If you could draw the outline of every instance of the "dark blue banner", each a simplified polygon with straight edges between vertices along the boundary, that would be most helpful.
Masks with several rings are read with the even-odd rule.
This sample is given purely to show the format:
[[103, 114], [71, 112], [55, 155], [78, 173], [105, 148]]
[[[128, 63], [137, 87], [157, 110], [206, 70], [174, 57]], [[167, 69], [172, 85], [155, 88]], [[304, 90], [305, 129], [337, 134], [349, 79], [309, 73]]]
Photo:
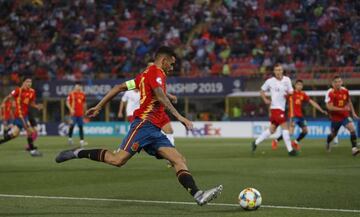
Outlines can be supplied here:
[[[225, 96], [229, 94], [243, 90], [243, 85], [242, 78], [218, 77], [212, 78], [168, 78], [167, 83], [167, 92], [180, 96]], [[44, 98], [65, 98], [74, 86], [74, 82], [68, 81], [50, 81], [52, 82], [36, 83], [36, 88], [38, 95]], [[94, 81], [91, 80], [82, 82], [84, 91], [88, 98], [102, 98], [114, 85], [122, 83], [127, 80], [96, 80]]]

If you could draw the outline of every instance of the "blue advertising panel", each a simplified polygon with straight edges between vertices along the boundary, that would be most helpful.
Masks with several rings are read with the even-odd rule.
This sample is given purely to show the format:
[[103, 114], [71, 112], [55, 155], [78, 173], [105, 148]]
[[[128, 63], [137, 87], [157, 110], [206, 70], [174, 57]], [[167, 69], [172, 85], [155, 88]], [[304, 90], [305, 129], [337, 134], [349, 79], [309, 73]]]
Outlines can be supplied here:
[[[84, 132], [86, 136], [112, 136], [121, 137], [125, 136], [129, 129], [130, 125], [128, 122], [90, 122], [84, 125]], [[69, 128], [69, 125], [65, 123], [40, 123], [36, 126], [40, 136], [52, 135], [55, 136], [67, 136]], [[79, 134], [79, 130], [77, 126], [75, 126], [73, 136], [75, 137]], [[3, 132], [3, 126], [4, 125], [0, 124], [0, 136]], [[21, 130], [21, 136], [26, 134], [24, 130]]]
[[[331, 126], [330, 128], [331, 122], [329, 121], [308, 121], [308, 133], [307, 137], [310, 138], [326, 138], [326, 137], [331, 131]], [[343, 127], [341, 127], [338, 133], [338, 137], [341, 138], [349, 138], [350, 134], [348, 130]], [[300, 133], [301, 129], [298, 127], [296, 127], [294, 133], [296, 136]], [[353, 122], [355, 123], [356, 132], [358, 132], [358, 124], [357, 122]]]
[[[331, 132], [330, 121], [309, 121], [307, 122], [308, 126], [308, 131], [307, 138], [319, 139], [320, 138], [325, 139], [330, 132]], [[253, 122], [253, 137], [257, 137], [265, 130], [269, 127], [269, 122], [261, 121], [257, 122]], [[343, 127], [341, 127], [338, 133], [338, 137], [341, 138], [349, 138], [349, 132]], [[301, 129], [298, 126], [295, 128], [294, 135], [292, 136], [296, 137], [301, 131]], [[360, 132], [358, 130], [358, 123], [354, 122], [355, 124], [356, 132]], [[275, 137], [281, 134], [280, 133], [280, 132], [275, 132]]]
[[[128, 122], [90, 122], [84, 125], [84, 134], [88, 136], [117, 136], [122, 137], [120, 136], [125, 136], [128, 131], [129, 127], [130, 126]], [[66, 136], [68, 131], [69, 126], [64, 123], [62, 123], [58, 125], [58, 134], [64, 136]], [[74, 127], [74, 135], [78, 135], [79, 131], [78, 127]]]

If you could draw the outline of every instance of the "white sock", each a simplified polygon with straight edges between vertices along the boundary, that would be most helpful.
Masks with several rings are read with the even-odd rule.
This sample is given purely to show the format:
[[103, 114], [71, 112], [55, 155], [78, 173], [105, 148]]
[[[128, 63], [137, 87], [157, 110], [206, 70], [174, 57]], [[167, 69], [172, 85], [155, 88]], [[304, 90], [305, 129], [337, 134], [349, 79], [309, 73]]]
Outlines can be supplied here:
[[289, 130], [282, 130], [282, 133], [283, 139], [285, 143], [286, 147], [288, 151], [289, 152], [293, 150], [291, 143], [290, 135]]
[[266, 139], [271, 135], [271, 133], [269, 129], [265, 130], [255, 141], [255, 145], [257, 145]]
[[336, 144], [340, 143], [339, 142], [338, 137], [337, 135], [335, 138], [334, 136], [333, 142]]
[[173, 146], [175, 146], [174, 135], [175, 134], [166, 134], [166, 133], [162, 131], [162, 132], [169, 140]]

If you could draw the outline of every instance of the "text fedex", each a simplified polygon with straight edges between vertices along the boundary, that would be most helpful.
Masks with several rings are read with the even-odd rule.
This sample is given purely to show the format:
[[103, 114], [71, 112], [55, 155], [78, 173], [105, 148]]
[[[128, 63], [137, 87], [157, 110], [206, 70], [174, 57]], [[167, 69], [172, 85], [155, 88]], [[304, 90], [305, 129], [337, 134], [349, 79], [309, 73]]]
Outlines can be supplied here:
[[193, 136], [197, 137], [206, 136], [211, 136], [220, 137], [221, 135], [221, 128], [219, 128], [213, 127], [213, 125], [209, 123], [205, 123], [203, 127], [198, 127], [194, 126], [194, 128], [190, 130], [186, 130], [186, 136]]

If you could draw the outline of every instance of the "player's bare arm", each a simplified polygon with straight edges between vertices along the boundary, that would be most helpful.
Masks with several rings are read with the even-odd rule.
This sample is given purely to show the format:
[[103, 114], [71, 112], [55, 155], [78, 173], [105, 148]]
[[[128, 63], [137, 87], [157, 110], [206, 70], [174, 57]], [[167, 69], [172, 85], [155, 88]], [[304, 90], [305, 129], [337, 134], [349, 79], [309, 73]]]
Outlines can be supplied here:
[[43, 104], [36, 104], [33, 100], [30, 104], [31, 107], [32, 105], [32, 107], [37, 109], [38, 110], [42, 110], [43, 108]]
[[70, 104], [69, 100], [66, 100], [66, 105], [69, 110], [71, 115], [75, 114], [74, 113], [74, 110], [72, 106]]
[[359, 119], [358, 115], [356, 113], [352, 102], [350, 98], [349, 99], [349, 104], [350, 110], [352, 114], [353, 118]]
[[86, 115], [90, 117], [95, 117], [106, 104], [111, 100], [118, 94], [122, 92], [129, 90], [125, 81], [124, 83], [114, 86], [104, 97], [96, 106], [91, 108], [88, 111], [87, 109]]
[[271, 100], [267, 97], [265, 91], [261, 90], [260, 93], [261, 97], [265, 104], [269, 105], [270, 103], [271, 105]]
[[334, 104], [330, 102], [326, 104], [327, 109], [330, 111], [348, 111], [351, 109], [347, 106], [346, 106], [343, 108], [338, 107], [333, 105]]
[[323, 110], [317, 102], [311, 99], [309, 99], [309, 103], [315, 108], [322, 113], [326, 115], [328, 114], [327, 111]]
[[193, 127], [193, 126], [192, 122], [181, 115], [175, 108], [171, 103], [169, 99], [165, 94], [161, 88], [162, 87], [158, 87], [154, 89], [153, 90], [158, 100], [174, 115], [180, 122], [184, 124], [187, 129], [192, 129]]
[[87, 109], [87, 103], [85, 101], [83, 107], [84, 111], [88, 110]]
[[168, 93], [166, 94], [170, 101], [175, 104], [177, 103], [177, 97], [175, 95]]
[[126, 106], [126, 102], [125, 102], [121, 100], [120, 102], [118, 114], [118, 118], [122, 118], [123, 116], [123, 111]]

